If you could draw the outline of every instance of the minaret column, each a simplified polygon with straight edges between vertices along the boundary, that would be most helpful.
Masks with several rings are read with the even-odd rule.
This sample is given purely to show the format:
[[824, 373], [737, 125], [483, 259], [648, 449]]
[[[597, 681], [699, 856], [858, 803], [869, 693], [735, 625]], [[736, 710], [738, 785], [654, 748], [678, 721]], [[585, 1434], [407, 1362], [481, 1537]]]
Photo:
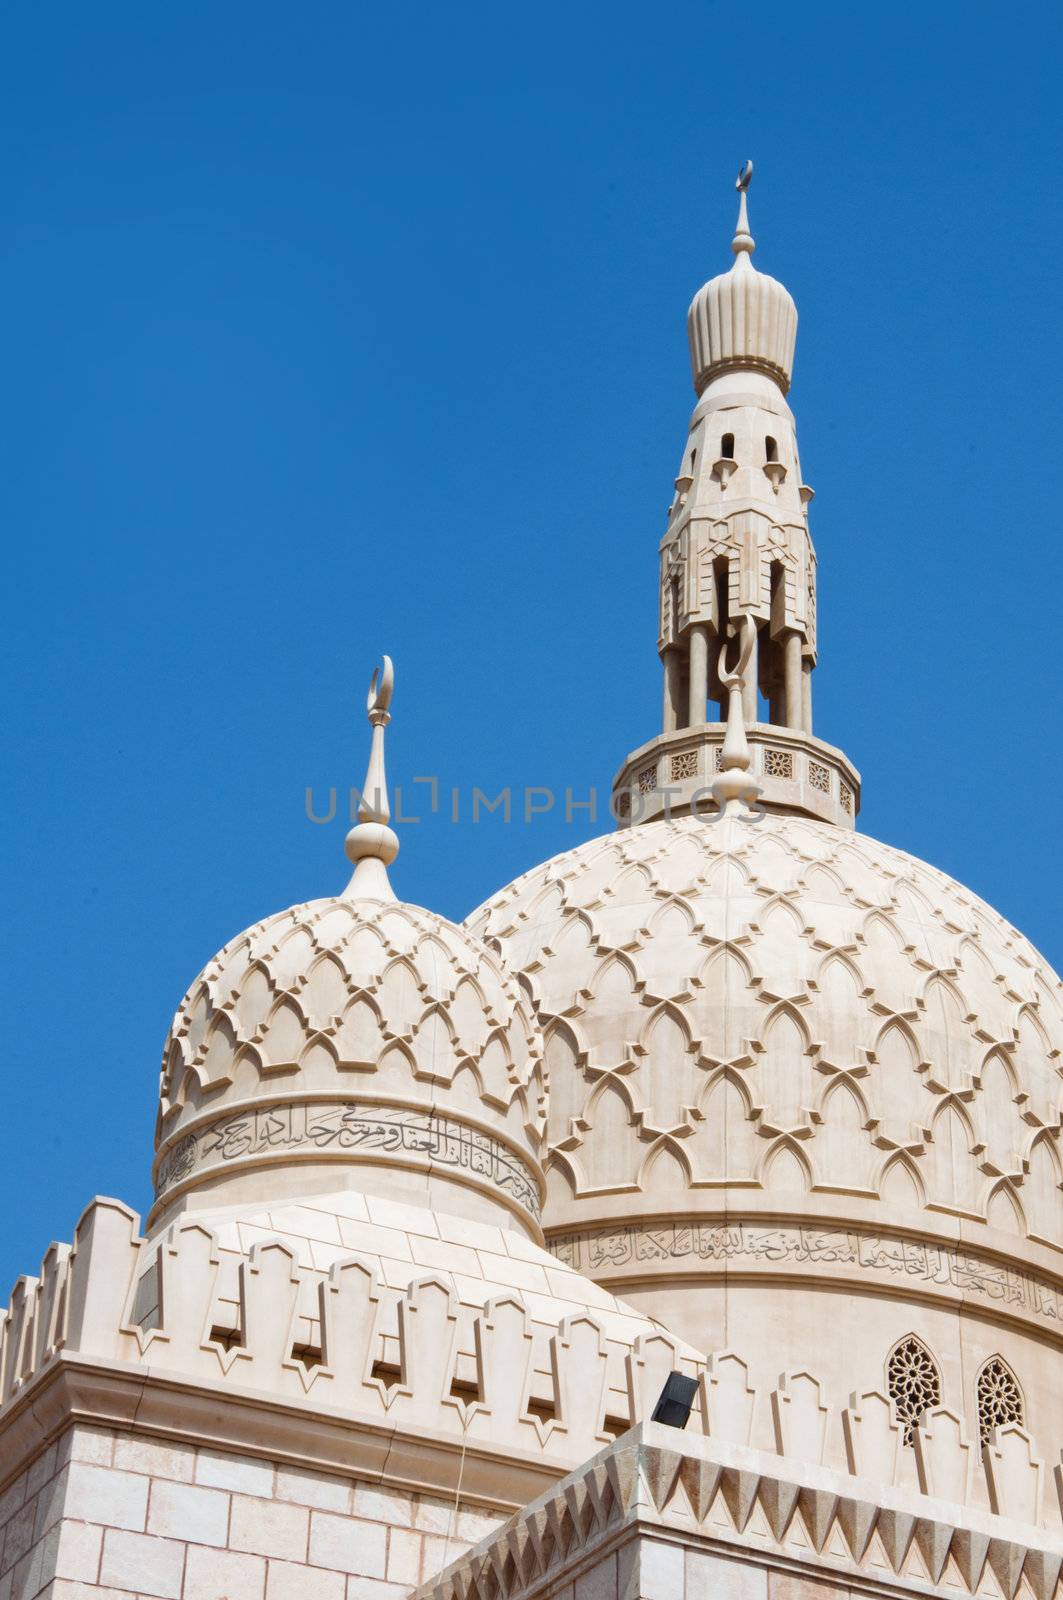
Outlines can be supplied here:
[[784, 636], [783, 647], [784, 691], [784, 715], [785, 725], [799, 731], [804, 725], [803, 693], [802, 650], [801, 636], [795, 631], [790, 631]]
[[709, 661], [709, 630], [705, 624], [696, 624], [690, 630], [689, 656], [688, 725], [701, 725], [706, 721], [707, 711]]
[[681, 700], [682, 666], [681, 651], [676, 647], [669, 647], [663, 653], [664, 678], [663, 693], [663, 731], [668, 734], [683, 726]]
[[805, 734], [813, 735], [811, 681], [813, 666], [812, 660], [804, 659], [801, 664], [802, 668], [802, 716], [800, 726]]

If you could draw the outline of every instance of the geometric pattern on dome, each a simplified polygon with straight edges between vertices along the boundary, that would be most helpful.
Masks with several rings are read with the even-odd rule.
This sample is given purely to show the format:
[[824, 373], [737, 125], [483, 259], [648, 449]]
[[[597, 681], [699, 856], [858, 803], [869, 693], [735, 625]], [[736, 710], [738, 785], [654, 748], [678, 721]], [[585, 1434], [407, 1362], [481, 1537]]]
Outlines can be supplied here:
[[941, 1382], [938, 1368], [926, 1346], [914, 1335], [909, 1335], [895, 1346], [889, 1357], [887, 1365], [887, 1389], [904, 1430], [903, 1443], [912, 1446], [915, 1428], [928, 1410], [941, 1403]]
[[1059, 980], [1028, 942], [973, 894], [927, 864], [881, 843], [803, 818], [767, 815], [755, 822], [686, 818], [650, 823], [588, 842], [523, 875], [470, 915], [467, 926], [497, 947], [530, 989], [542, 1028], [549, 1097], [547, 1160], [550, 1189], [568, 1202], [598, 1195], [737, 1187], [845, 1192], [910, 1212], [928, 1206], [1063, 1245], [1059, 1139], [1063, 1014]]
[[323, 1066], [352, 1076], [352, 1088], [365, 1088], [365, 1075], [393, 1067], [445, 1092], [460, 1072], [476, 1098], [505, 1116], [516, 1108], [521, 1126], [537, 1137], [543, 1122], [542, 1075], [537, 1031], [518, 985], [493, 954], [461, 928], [421, 907], [328, 898], [301, 904], [265, 919], [227, 944], [194, 981], [179, 1008], [163, 1051], [159, 1135], [165, 1134], [190, 1096], [202, 1103], [221, 1089], [233, 1087], [251, 1095], [291, 1084], [294, 1070], [309, 1075]]
[[981, 1443], [987, 1443], [993, 1430], [1010, 1423], [1023, 1426], [1025, 1421], [1022, 1395], [1015, 1377], [1001, 1357], [995, 1355], [983, 1365], [977, 1379], [977, 1405]]

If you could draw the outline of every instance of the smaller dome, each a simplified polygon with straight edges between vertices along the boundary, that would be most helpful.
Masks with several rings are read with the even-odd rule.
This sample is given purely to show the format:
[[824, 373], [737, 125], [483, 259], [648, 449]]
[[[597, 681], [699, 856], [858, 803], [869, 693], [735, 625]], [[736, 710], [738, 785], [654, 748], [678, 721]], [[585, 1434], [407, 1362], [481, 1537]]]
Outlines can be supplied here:
[[738, 368], [749, 368], [769, 374], [786, 394], [792, 375], [797, 326], [797, 310], [791, 295], [781, 283], [753, 268], [751, 257], [756, 245], [748, 229], [746, 190], [752, 169], [751, 163], [739, 180], [741, 196], [738, 224], [732, 244], [735, 260], [729, 271], [710, 280], [697, 292], [687, 314], [694, 387], [700, 396], [715, 375]]
[[164, 1048], [154, 1170], [156, 1201], [149, 1219], [153, 1230], [168, 1224], [177, 1211], [285, 1201], [345, 1188], [519, 1228], [541, 1243], [539, 1214], [545, 1184], [538, 1153], [545, 1121], [539, 1032], [515, 979], [479, 938], [428, 910], [396, 901], [386, 872], [400, 845], [390, 829], [383, 741], [394, 683], [394, 667], [386, 655], [382, 673], [374, 672], [366, 707], [373, 737], [356, 823], [344, 843], [355, 872], [343, 894], [298, 905], [264, 920], [230, 942], [196, 978], [179, 1008]]
[[[441, 1186], [479, 1190], [486, 1205], [515, 1212], [537, 1237], [542, 1180], [537, 1150], [543, 1109], [539, 1039], [516, 980], [479, 938], [426, 909], [397, 902], [329, 897], [300, 905], [267, 918], [227, 944], [196, 978], [178, 1010], [164, 1048], [155, 1162], [156, 1214], [169, 1220], [175, 1202], [199, 1189], [205, 1192], [196, 1205], [271, 1199], [290, 1191], [276, 1170], [288, 1166], [300, 1193], [343, 1184], [423, 1204]], [[368, 1170], [341, 1179], [336, 1165]]]

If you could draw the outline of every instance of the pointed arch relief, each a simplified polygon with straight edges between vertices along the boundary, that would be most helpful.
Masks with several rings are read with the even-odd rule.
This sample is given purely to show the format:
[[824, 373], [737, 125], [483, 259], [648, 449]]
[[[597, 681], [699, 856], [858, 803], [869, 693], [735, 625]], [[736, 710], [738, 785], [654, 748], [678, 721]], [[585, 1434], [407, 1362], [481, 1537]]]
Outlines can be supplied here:
[[884, 912], [874, 911], [867, 917], [860, 938], [865, 952], [860, 959], [860, 964], [868, 979], [873, 1007], [878, 1013], [913, 1017], [917, 1010], [915, 971], [907, 953], [903, 936], [889, 917]]
[[919, 1211], [925, 1208], [927, 1196], [925, 1187], [917, 1163], [905, 1153], [891, 1155], [883, 1165], [877, 1185], [880, 1200], [889, 1206], [891, 1212]]
[[1014, 1033], [1011, 1017], [1012, 1007], [1004, 996], [1001, 982], [976, 935], [967, 935], [959, 945], [957, 982], [974, 1014], [973, 1027], [977, 1037], [985, 1043], [1011, 1043]]
[[759, 1035], [764, 1019], [764, 1008], [753, 985], [751, 968], [745, 953], [731, 945], [719, 945], [704, 960], [693, 984], [693, 997], [689, 1007], [694, 1027], [702, 1042], [703, 1057], [723, 1064], [748, 1054], [750, 1040]]
[[269, 967], [278, 989], [290, 989], [299, 987], [315, 954], [314, 946], [308, 930], [300, 924], [295, 926], [280, 942], [276, 950], [268, 959]]
[[762, 1165], [760, 1180], [765, 1190], [771, 1193], [804, 1194], [812, 1190], [813, 1174], [804, 1153], [793, 1139], [784, 1137], [775, 1142], [767, 1152]]
[[512, 1082], [514, 1077], [511, 1053], [505, 1032], [501, 1029], [495, 1029], [478, 1058], [477, 1065], [483, 1088], [485, 1100], [503, 1108], [509, 1101]]
[[635, 1110], [625, 1090], [615, 1077], [607, 1077], [596, 1087], [581, 1123], [583, 1127], [578, 1147], [570, 1153], [570, 1159], [578, 1160], [584, 1180], [581, 1191], [613, 1190], [622, 1191], [635, 1188], [646, 1147], [638, 1138]]
[[1021, 1203], [1013, 1186], [1007, 1182], [999, 1182], [990, 1192], [986, 1207], [986, 1219], [987, 1225], [1001, 1231], [1025, 1238], [1027, 1233], [1027, 1227]]
[[1011, 1057], [1019, 1084], [1028, 1097], [1025, 1108], [1040, 1126], [1059, 1126], [1061, 1100], [1060, 1051], [1052, 1045], [1047, 1032], [1035, 1009], [1028, 1005], [1020, 1008], [1015, 1022], [1015, 1045]]
[[700, 894], [703, 888], [706, 863], [706, 852], [699, 836], [688, 833], [671, 843], [656, 859], [655, 866], [660, 886], [673, 894], [682, 895], [691, 893]]
[[881, 1027], [870, 1062], [869, 1083], [869, 1103], [875, 1123], [874, 1138], [879, 1147], [913, 1147], [922, 1143], [936, 1103], [919, 1071], [922, 1064], [916, 1039], [908, 1024], [896, 1018], [892, 1018]]
[[807, 983], [812, 967], [812, 953], [804, 932], [804, 920], [788, 902], [776, 898], [763, 914], [758, 911], [755, 934], [751, 926], [752, 942], [750, 961], [766, 999], [800, 1001], [808, 997]]
[[929, 1063], [927, 1081], [930, 1087], [941, 1092], [969, 1089], [977, 1070], [979, 1053], [968, 1018], [969, 1009], [954, 984], [940, 975], [935, 975], [926, 982], [920, 1001], [921, 1015], [919, 1025], [923, 1056]]
[[548, 1091], [548, 1136], [551, 1142], [559, 1142], [571, 1136], [573, 1119], [580, 1115], [586, 1106], [589, 1090], [583, 1070], [583, 1054], [576, 1032], [566, 1021], [550, 1023], [545, 1033], [543, 1059]]
[[389, 959], [383, 937], [373, 925], [363, 923], [356, 928], [347, 945], [345, 952], [345, 962], [353, 982], [363, 988], [373, 987], [378, 982]]
[[1049, 1131], [1034, 1136], [1027, 1159], [1028, 1172], [1022, 1188], [1031, 1238], [1058, 1248], [1063, 1242], [1063, 1170], [1057, 1150], [1058, 1135]]
[[874, 870], [855, 847], [845, 844], [838, 849], [832, 863], [855, 898], [857, 902], [870, 907], [879, 907], [887, 905], [891, 898], [889, 880], [879, 871]]
[[263, 1024], [276, 997], [276, 991], [271, 981], [269, 971], [263, 962], [257, 961], [251, 964], [242, 978], [234, 996], [233, 1007], [240, 1034], [245, 1039], [253, 1038]]
[[872, 1194], [872, 1172], [874, 1153], [867, 1129], [870, 1113], [858, 1089], [848, 1079], [837, 1079], [826, 1088], [820, 1110], [821, 1122], [810, 1144], [810, 1157], [816, 1170], [816, 1190], [856, 1194]]
[[[441, 1085], [451, 1082], [464, 1053], [459, 1051], [450, 1020], [442, 1006], [436, 1004], [429, 1007], [420, 1021], [410, 1043], [415, 1065], [415, 1076]], [[478, 1064], [481, 1078], [486, 1084], [489, 1071], [484, 1067], [490, 1043], [483, 1053]], [[506, 1073], [503, 1067], [503, 1082]]]
[[982, 1181], [975, 1154], [976, 1136], [966, 1113], [955, 1100], [950, 1098], [944, 1102], [934, 1117], [930, 1139], [931, 1177], [931, 1205], [936, 1208], [976, 1217], [983, 1215], [981, 1201]]
[[662, 1139], [653, 1146], [645, 1158], [638, 1174], [637, 1185], [641, 1192], [661, 1196], [687, 1192], [691, 1185], [692, 1174], [684, 1152], [674, 1140]]
[[385, 970], [378, 990], [380, 1011], [390, 1034], [396, 1037], [409, 1038], [424, 1009], [420, 978], [410, 961], [403, 955], [392, 960]]
[[332, 1027], [345, 1009], [351, 993], [344, 967], [333, 953], [324, 953], [315, 960], [307, 975], [307, 980], [300, 993], [300, 1003], [311, 1027], [321, 1030]]
[[757, 1054], [753, 1074], [756, 1085], [754, 1092], [764, 1107], [764, 1125], [766, 1129], [783, 1132], [806, 1128], [814, 1099], [812, 1071], [814, 1050], [803, 1019], [793, 1007], [784, 1003], [772, 1010], [763, 1033], [763, 1047]]
[[633, 1080], [644, 1114], [644, 1126], [665, 1133], [686, 1123], [688, 1109], [694, 1102], [700, 1086], [700, 1076], [696, 1061], [696, 1048], [687, 1019], [679, 1007], [667, 1002], [655, 1010], [645, 1024], [636, 1052], [638, 1066]]
[[264, 1072], [292, 1069], [298, 1060], [309, 1033], [308, 1024], [297, 1001], [286, 993], [275, 1005], [257, 1041]]
[[432, 933], [420, 940], [416, 954], [418, 971], [423, 975], [424, 993], [425, 998], [434, 1001], [445, 1001], [452, 996], [460, 981], [458, 969], [451, 953], [443, 942]]
[[1018, 1176], [1021, 1171], [1021, 1149], [1025, 1142], [1026, 1126], [1021, 1116], [1020, 1103], [1026, 1100], [1025, 1094], [1020, 1094], [1012, 1064], [1003, 1050], [995, 1048], [988, 1053], [979, 1071], [979, 1091], [976, 1104], [977, 1108], [980, 1139], [983, 1144], [982, 1165], [984, 1170], [995, 1176], [1005, 1175]]
[[545, 1162], [546, 1196], [547, 1205], [568, 1205], [575, 1199], [580, 1186], [573, 1165], [566, 1157], [552, 1149]]
[[695, 912], [687, 901], [677, 894], [671, 892], [659, 903], [646, 921], [646, 933], [649, 942], [673, 940], [685, 942], [695, 933], [697, 922]]
[[703, 1091], [694, 1135], [685, 1148], [693, 1165], [697, 1184], [717, 1187], [735, 1184], [751, 1186], [757, 1183], [755, 1172], [761, 1143], [755, 1129], [755, 1111], [745, 1084], [734, 1070], [726, 1067], [716, 1071]]
[[816, 1038], [824, 1041], [820, 1062], [839, 1071], [857, 1071], [867, 1074], [867, 1053], [874, 1048], [878, 1021], [869, 1010], [863, 980], [854, 962], [848, 957], [834, 951], [823, 959], [815, 978], [811, 1025]]
[[826, 863], [817, 862], [806, 869], [801, 879], [801, 901], [852, 912], [853, 901], [840, 875]]
[[551, 958], [544, 966], [540, 975], [541, 998], [544, 1008], [552, 1014], [562, 1014], [572, 1009], [582, 991], [587, 990], [601, 958], [593, 924], [585, 911], [569, 911], [557, 931], [541, 948]]
[[713, 861], [706, 874], [704, 894], [709, 899], [726, 902], [738, 898], [751, 899], [752, 891], [749, 873], [744, 864], [735, 856], [724, 853]]

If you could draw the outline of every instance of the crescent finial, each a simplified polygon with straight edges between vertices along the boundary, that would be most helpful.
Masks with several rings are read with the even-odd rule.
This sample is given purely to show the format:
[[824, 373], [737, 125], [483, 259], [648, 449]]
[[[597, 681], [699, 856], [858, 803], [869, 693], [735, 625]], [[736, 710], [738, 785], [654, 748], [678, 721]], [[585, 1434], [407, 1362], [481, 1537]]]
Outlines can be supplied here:
[[375, 668], [372, 677], [367, 699], [367, 712], [371, 720], [375, 714], [384, 714], [388, 712], [394, 687], [394, 668], [390, 657], [384, 654], [382, 668]]
[[753, 174], [754, 167], [751, 159], [747, 159], [744, 165], [739, 171], [735, 186], [738, 191], [748, 191]]

